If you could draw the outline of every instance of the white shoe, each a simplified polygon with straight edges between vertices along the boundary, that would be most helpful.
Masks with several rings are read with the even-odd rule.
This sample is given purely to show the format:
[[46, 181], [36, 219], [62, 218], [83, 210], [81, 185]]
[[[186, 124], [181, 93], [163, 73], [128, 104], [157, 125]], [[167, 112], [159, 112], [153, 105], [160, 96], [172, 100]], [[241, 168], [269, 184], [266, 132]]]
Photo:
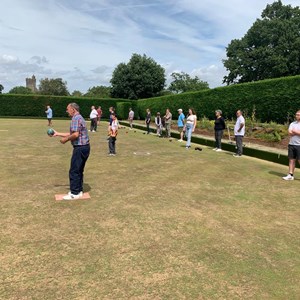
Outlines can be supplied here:
[[215, 149], [211, 149], [214, 151], [215, 151], [219, 148], [213, 148]]
[[293, 176], [290, 174], [289, 174], [286, 176], [281, 178], [284, 180], [294, 180], [294, 176]]
[[233, 157], [241, 157], [242, 155], [237, 154], [233, 154]]
[[[77, 195], [80, 195], [82, 197], [83, 196], [83, 192], [82, 191]], [[72, 194], [70, 190], [68, 193], [68, 195], [71, 195]]]
[[215, 150], [217, 152], [221, 152], [223, 150], [219, 148]]
[[94, 132], [95, 132], [95, 130], [91, 131]]
[[82, 192], [77, 195], [71, 194], [73, 193], [67, 194], [67, 195], [63, 197], [63, 200], [74, 200], [78, 199], [82, 197]]
[[179, 139], [178, 142], [183, 142], [183, 140], [181, 139]]

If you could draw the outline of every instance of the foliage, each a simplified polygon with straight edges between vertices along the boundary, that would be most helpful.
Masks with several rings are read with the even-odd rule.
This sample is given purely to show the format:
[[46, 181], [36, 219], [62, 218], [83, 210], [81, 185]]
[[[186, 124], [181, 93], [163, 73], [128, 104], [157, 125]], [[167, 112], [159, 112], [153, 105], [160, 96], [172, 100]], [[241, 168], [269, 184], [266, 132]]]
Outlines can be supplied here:
[[122, 99], [105, 99], [83, 98], [60, 96], [47, 96], [35, 94], [33, 95], [22, 95], [4, 94], [0, 94], [0, 116], [20, 116], [41, 117], [45, 117], [45, 106], [50, 105], [54, 112], [54, 117], [67, 117], [66, 110], [67, 105], [72, 102], [76, 102], [80, 106], [80, 110], [83, 116], [88, 117], [90, 113], [90, 107], [93, 105], [102, 107], [103, 114], [103, 118], [109, 118], [109, 107], [112, 106], [116, 107], [117, 103], [121, 101], [122, 102], [131, 101]]
[[128, 118], [129, 108], [132, 107], [131, 103], [129, 102], [118, 102], [116, 106], [116, 110], [118, 119], [121, 120], [126, 120]]
[[82, 97], [83, 96], [82, 92], [78, 90], [74, 90], [71, 95], [71, 96], [78, 97]]
[[114, 71], [112, 76], [111, 83], [112, 87], [111, 92], [112, 97], [116, 98], [114, 97], [129, 99], [133, 99], [148, 98], [153, 97], [163, 90], [166, 81], [165, 76], [165, 70], [151, 58], [148, 58], [145, 54], [142, 56], [137, 54], [133, 54], [130, 60], [127, 64], [123, 63], [119, 64]]
[[300, 106], [300, 76], [294, 76], [276, 79], [272, 79], [250, 83], [229, 86], [196, 92], [185, 93], [178, 95], [166, 96], [140, 100], [138, 102], [139, 113], [141, 118], [145, 118], [145, 111], [148, 107], [152, 111], [164, 111], [168, 106], [172, 113], [176, 112], [178, 108], [183, 108], [185, 115], [190, 107], [194, 107], [199, 118], [206, 116], [210, 119], [214, 119], [214, 113], [216, 109], [221, 109], [225, 118], [230, 119], [234, 118], [237, 109], [241, 109], [248, 114], [250, 117], [255, 109], [255, 118], [265, 122], [274, 121], [280, 123], [285, 123], [288, 117], [290, 122], [291, 117]]
[[22, 86], [17, 86], [13, 88], [9, 91], [9, 94], [33, 94], [33, 91], [29, 88]]
[[293, 8], [291, 5], [283, 5], [281, 1], [277, 1], [272, 4], [268, 4], [261, 16], [262, 18], [257, 20], [248, 31], [244, 37], [240, 39], [233, 39], [227, 48], [227, 58], [223, 62], [229, 74], [223, 78], [227, 84], [248, 82], [280, 77], [300, 74], [300, 7]]
[[111, 88], [106, 86], [96, 86], [89, 88], [86, 94], [84, 94], [84, 96], [89, 97], [108, 98], [112, 97], [111, 96], [110, 94]]
[[2, 84], [0, 84], [0, 93], [1, 95], [2, 91], [4, 88]]
[[62, 80], [62, 78], [58, 78], [52, 79], [45, 78], [40, 80], [39, 91], [40, 94], [44, 95], [63, 96], [68, 96], [69, 94], [67, 87], [67, 82]]
[[177, 94], [185, 92], [202, 90], [209, 89], [209, 86], [207, 82], [201, 81], [199, 77], [197, 76], [196, 75], [193, 79], [189, 74], [183, 72], [179, 73], [178, 72], [174, 72], [170, 75], [173, 79], [173, 80], [168, 88], [168, 90]]

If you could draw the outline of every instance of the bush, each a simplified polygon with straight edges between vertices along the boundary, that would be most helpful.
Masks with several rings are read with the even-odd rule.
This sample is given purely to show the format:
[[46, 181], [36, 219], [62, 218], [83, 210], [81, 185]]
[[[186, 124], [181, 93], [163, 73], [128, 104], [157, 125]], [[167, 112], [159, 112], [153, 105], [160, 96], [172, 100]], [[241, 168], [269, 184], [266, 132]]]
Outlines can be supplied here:
[[214, 113], [216, 109], [222, 109], [224, 118], [231, 119], [235, 118], [235, 113], [238, 108], [245, 112], [245, 116], [267, 122], [273, 121], [283, 123], [290, 121], [296, 110], [300, 109], [300, 76], [289, 77], [260, 81], [251, 83], [239, 84], [202, 91], [175, 95], [152, 98], [138, 101], [138, 108], [141, 118], [144, 118], [147, 107], [153, 112], [159, 111], [163, 113], [168, 106], [172, 113], [176, 112], [178, 108], [182, 108], [186, 114], [189, 107], [193, 107], [196, 111], [198, 118], [208, 117], [210, 119], [214, 119]]
[[101, 106], [103, 113], [103, 118], [109, 118], [109, 107], [111, 106], [116, 107], [118, 102], [127, 102], [131, 103], [131, 101], [122, 99], [102, 99], [83, 97], [52, 96], [34, 95], [22, 95], [0, 94], [0, 116], [18, 116], [41, 117], [45, 117], [46, 106], [49, 105], [53, 108], [54, 118], [59, 117], [67, 117], [66, 110], [67, 105], [72, 102], [76, 102], [80, 107], [80, 111], [83, 116], [87, 118], [90, 113], [90, 109], [92, 105], [96, 106]]

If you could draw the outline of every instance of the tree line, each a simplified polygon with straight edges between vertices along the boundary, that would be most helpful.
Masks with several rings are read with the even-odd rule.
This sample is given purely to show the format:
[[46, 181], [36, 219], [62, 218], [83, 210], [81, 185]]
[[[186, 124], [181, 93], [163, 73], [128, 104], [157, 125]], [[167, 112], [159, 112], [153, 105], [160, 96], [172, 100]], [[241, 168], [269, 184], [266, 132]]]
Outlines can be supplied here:
[[[289, 5], [283, 5], [280, 0], [267, 5], [261, 14], [261, 18], [256, 20], [244, 36], [240, 39], [233, 39], [226, 48], [227, 58], [222, 61], [228, 72], [222, 81], [228, 85], [296, 75], [300, 75], [300, 8]], [[128, 63], [120, 63], [113, 72], [110, 82], [111, 86], [98, 86], [90, 87], [86, 93], [75, 90], [70, 94], [67, 87], [67, 82], [60, 78], [50, 79], [46, 78], [40, 80], [38, 93], [43, 95], [100, 97], [105, 98], [142, 99], [209, 89], [209, 84], [196, 76], [192, 77], [184, 72], [175, 72], [171, 74], [172, 81], [166, 89], [166, 76], [164, 68], [151, 58], [144, 55], [134, 53]], [[21, 94], [28, 94], [33, 93], [30, 89], [23, 87], [15, 87], [8, 93]], [[0, 93], [4, 88], [0, 83]]]

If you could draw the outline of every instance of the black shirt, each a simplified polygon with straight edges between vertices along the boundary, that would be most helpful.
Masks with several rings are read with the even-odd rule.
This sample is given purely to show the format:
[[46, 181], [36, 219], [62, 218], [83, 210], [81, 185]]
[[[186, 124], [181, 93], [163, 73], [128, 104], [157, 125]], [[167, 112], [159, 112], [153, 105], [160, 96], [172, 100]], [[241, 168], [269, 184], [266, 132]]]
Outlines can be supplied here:
[[218, 131], [220, 130], [224, 130], [225, 128], [225, 121], [223, 117], [219, 117], [221, 118], [217, 118], [216, 117], [215, 122], [214, 130]]

